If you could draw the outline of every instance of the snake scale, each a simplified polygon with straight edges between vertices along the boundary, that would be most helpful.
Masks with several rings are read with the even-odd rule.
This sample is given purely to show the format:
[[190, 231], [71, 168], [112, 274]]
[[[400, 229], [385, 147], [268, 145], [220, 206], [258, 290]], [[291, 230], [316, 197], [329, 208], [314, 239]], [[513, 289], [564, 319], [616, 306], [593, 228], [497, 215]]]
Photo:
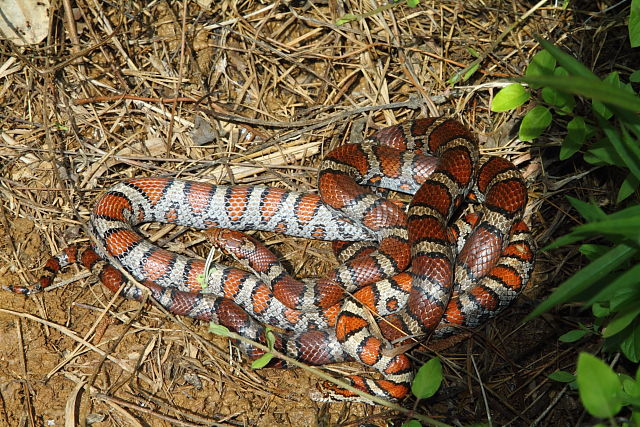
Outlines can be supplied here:
[[[265, 342], [265, 324], [283, 329], [276, 335], [275, 349], [314, 366], [353, 359], [380, 372], [382, 378], [347, 377], [353, 386], [377, 396], [397, 401], [408, 394], [413, 373], [408, 355], [390, 353], [388, 341], [400, 346], [411, 337], [450, 335], [461, 327], [476, 327], [509, 305], [528, 283], [533, 268], [534, 250], [531, 234], [522, 219], [528, 195], [522, 176], [511, 162], [495, 156], [480, 162], [476, 138], [459, 122], [446, 118], [429, 118], [409, 121], [380, 130], [359, 144], [345, 144], [328, 153], [321, 164], [318, 181], [319, 195], [298, 193], [271, 187], [214, 185], [171, 178], [137, 178], [115, 184], [96, 201], [88, 227], [96, 244], [82, 252], [73, 246], [47, 261], [44, 275], [36, 285], [9, 287], [15, 293], [32, 294], [51, 284], [55, 274], [67, 264], [78, 261], [92, 270], [106, 286], [128, 298], [141, 299], [141, 290], [128, 284], [116, 266], [121, 266], [151, 290], [151, 295], [173, 313], [214, 322], [256, 341]], [[332, 241], [341, 265], [324, 277], [300, 281], [290, 276], [268, 249], [241, 230], [273, 231], [293, 236]], [[172, 223], [206, 230], [210, 241], [243, 263], [252, 272], [214, 263], [203, 286], [204, 261], [161, 249], [140, 235], [134, 227], [145, 222]], [[324, 382], [313, 397], [319, 400], [358, 400], [357, 394]], [[479, 203], [478, 210], [451, 225], [454, 215], [466, 199]], [[385, 197], [387, 189], [413, 195], [408, 207]], [[249, 345], [239, 344], [252, 359], [263, 353]], [[376, 314], [378, 327], [371, 329], [369, 312]]]

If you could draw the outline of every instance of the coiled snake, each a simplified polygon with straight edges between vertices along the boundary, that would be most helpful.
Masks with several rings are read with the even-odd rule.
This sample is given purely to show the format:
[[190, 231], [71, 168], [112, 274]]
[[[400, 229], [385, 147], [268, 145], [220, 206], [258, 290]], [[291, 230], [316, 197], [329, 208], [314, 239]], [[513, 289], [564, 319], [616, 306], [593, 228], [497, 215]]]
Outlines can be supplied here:
[[[79, 253], [74, 246], [48, 261], [41, 281], [33, 286], [9, 288], [18, 293], [34, 293], [49, 285], [60, 268], [77, 260], [97, 273], [104, 284], [115, 292], [126, 281], [112, 264], [120, 265], [149, 288], [153, 297], [174, 313], [219, 323], [244, 336], [264, 343], [264, 323], [285, 330], [276, 335], [276, 349], [307, 363], [319, 365], [354, 359], [381, 372], [383, 378], [375, 380], [356, 376], [348, 378], [353, 386], [390, 400], [407, 396], [413, 370], [406, 354], [389, 355], [385, 339], [401, 344], [406, 336], [448, 335], [461, 326], [475, 327], [507, 306], [527, 284], [533, 268], [534, 252], [530, 231], [521, 219], [527, 202], [526, 185], [514, 165], [496, 156], [480, 163], [476, 139], [463, 125], [449, 118], [417, 119], [380, 130], [361, 144], [342, 145], [328, 154], [321, 165], [318, 182], [320, 196], [290, 192], [273, 187], [212, 185], [169, 178], [138, 178], [118, 183], [102, 195], [93, 208], [89, 227], [97, 246]], [[294, 236], [332, 241], [342, 264], [327, 276], [316, 280], [299, 281], [289, 276], [276, 259], [261, 243], [243, 234], [219, 229], [275, 231]], [[134, 228], [141, 223], [155, 221], [211, 230], [208, 235], [216, 244], [251, 268], [254, 273], [214, 263], [203, 288], [204, 261], [163, 250], [142, 237]], [[358, 399], [357, 395], [326, 382], [313, 397], [323, 400]], [[449, 222], [466, 197], [479, 201], [480, 210], [452, 227]], [[374, 191], [373, 187], [414, 194], [408, 210]], [[370, 329], [368, 309], [379, 316], [380, 336]], [[127, 285], [121, 292], [127, 298], [141, 298], [140, 289]], [[243, 344], [242, 348], [251, 358], [261, 355], [259, 350]]]

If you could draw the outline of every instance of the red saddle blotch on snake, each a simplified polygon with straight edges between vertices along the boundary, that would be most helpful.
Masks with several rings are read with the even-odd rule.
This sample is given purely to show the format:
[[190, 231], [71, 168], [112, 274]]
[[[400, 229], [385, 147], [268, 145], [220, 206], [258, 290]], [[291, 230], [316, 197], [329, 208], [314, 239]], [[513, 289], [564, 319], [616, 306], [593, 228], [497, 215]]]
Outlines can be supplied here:
[[[126, 281], [113, 264], [120, 265], [149, 288], [152, 296], [172, 312], [221, 324], [238, 333], [259, 342], [265, 342], [264, 324], [284, 329], [276, 335], [276, 349], [304, 362], [319, 365], [354, 359], [381, 372], [384, 378], [375, 380], [352, 375], [347, 381], [365, 392], [389, 399], [400, 399], [408, 394], [413, 368], [406, 354], [387, 355], [385, 339], [400, 344], [405, 336], [449, 335], [461, 326], [474, 328], [506, 307], [525, 287], [533, 270], [534, 252], [530, 231], [521, 219], [527, 202], [526, 184], [513, 164], [496, 156], [480, 163], [476, 139], [463, 125], [449, 118], [417, 119], [380, 130], [360, 144], [345, 144], [328, 153], [321, 165], [318, 182], [320, 196], [261, 186], [222, 186], [165, 178], [138, 178], [116, 184], [95, 203], [89, 226], [96, 245], [78, 254], [73, 246], [47, 262], [43, 278], [34, 286], [9, 288], [17, 293], [34, 293], [51, 284], [54, 274], [67, 264], [78, 260], [94, 271], [105, 285], [116, 292]], [[141, 223], [153, 221], [178, 224], [203, 229], [258, 230], [275, 231], [294, 236], [335, 241], [334, 247], [342, 264], [323, 279], [301, 281], [291, 278], [263, 244], [235, 232], [214, 231], [209, 235], [216, 243], [251, 268], [254, 273], [214, 263], [203, 288], [204, 261], [163, 250], [142, 237], [133, 227]], [[451, 226], [449, 221], [470, 192], [480, 204], [479, 212]], [[321, 400], [360, 399], [354, 393], [325, 382], [315, 397]], [[414, 195], [407, 209], [372, 190], [371, 186]], [[379, 315], [380, 338], [369, 327], [367, 309]], [[139, 288], [128, 285], [121, 292], [126, 298], [142, 298]], [[263, 353], [250, 345], [240, 346], [252, 358]]]

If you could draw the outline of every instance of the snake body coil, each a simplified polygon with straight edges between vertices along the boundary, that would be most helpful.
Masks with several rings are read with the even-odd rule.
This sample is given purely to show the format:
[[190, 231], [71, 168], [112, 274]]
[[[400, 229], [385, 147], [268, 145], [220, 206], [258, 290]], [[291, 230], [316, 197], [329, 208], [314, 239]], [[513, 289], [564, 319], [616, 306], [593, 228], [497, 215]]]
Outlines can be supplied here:
[[[79, 254], [73, 247], [47, 262], [46, 273], [35, 287], [12, 287], [13, 292], [33, 293], [50, 284], [54, 274], [67, 264], [78, 260], [98, 274], [105, 285], [115, 291], [126, 281], [113, 265], [119, 265], [151, 289], [152, 296], [174, 313], [219, 323], [242, 335], [264, 343], [264, 323], [286, 330], [276, 335], [276, 348], [302, 361], [318, 365], [354, 359], [383, 373], [378, 381], [353, 375], [347, 379], [359, 389], [391, 400], [407, 396], [413, 369], [406, 354], [387, 355], [385, 340], [370, 330], [368, 309], [379, 315], [379, 329], [386, 340], [402, 343], [405, 336], [448, 335], [461, 326], [475, 327], [507, 306], [527, 284], [533, 267], [534, 252], [530, 232], [521, 219], [527, 202], [527, 189], [520, 174], [511, 162], [494, 156], [480, 163], [476, 139], [464, 126], [449, 118], [420, 119], [382, 129], [361, 144], [342, 145], [328, 154], [321, 165], [318, 183], [320, 196], [285, 191], [277, 188], [254, 186], [222, 186], [165, 178], [139, 178], [119, 183], [103, 194], [93, 208], [89, 228], [98, 245]], [[134, 228], [144, 222], [173, 223], [201, 229], [255, 230], [274, 231], [294, 236], [335, 241], [334, 245], [342, 264], [327, 276], [316, 280], [299, 281], [289, 276], [266, 247], [242, 234], [221, 230], [208, 232], [211, 240], [254, 270], [254, 274], [215, 263], [203, 288], [204, 262], [159, 248], [141, 236]], [[414, 194], [408, 210], [371, 190], [371, 186]], [[470, 194], [480, 203], [480, 210], [451, 226], [452, 215]], [[356, 399], [358, 395], [326, 383], [316, 398], [330, 400]], [[140, 299], [140, 290], [128, 285], [122, 292], [125, 297]], [[253, 358], [262, 353], [246, 344], [242, 349]]]

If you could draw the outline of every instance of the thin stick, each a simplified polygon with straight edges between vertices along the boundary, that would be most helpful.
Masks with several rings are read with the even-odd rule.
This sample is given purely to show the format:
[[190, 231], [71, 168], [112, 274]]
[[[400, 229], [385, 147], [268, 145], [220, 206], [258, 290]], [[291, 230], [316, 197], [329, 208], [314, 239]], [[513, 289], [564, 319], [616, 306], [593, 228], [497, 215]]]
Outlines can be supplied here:
[[[132, 368], [118, 359], [110, 355], [96, 346], [80, 337], [67, 328], [55, 323], [27, 313], [16, 312], [16, 311], [0, 308], [0, 312], [11, 315], [28, 319], [42, 324], [57, 330], [75, 341], [89, 348], [100, 355], [107, 358], [128, 373], [135, 373], [135, 369]], [[146, 382], [151, 385], [155, 385], [157, 383], [142, 373], [137, 374]]]
[[[183, 0], [181, 35], [181, 46], [179, 67], [175, 90], [177, 98], [179, 94], [181, 86], [182, 78], [184, 70], [184, 63], [186, 40], [186, 27], [187, 5], [187, 0]], [[167, 134], [166, 149], [168, 154], [171, 150], [171, 141], [173, 137], [174, 119], [177, 107], [177, 103], [172, 103], [171, 115], [170, 116], [169, 128]]]
[[370, 395], [352, 386], [325, 373], [321, 370], [315, 367], [307, 365], [292, 358], [278, 351], [270, 349], [262, 344], [230, 331], [224, 333], [224, 335], [236, 340], [242, 341], [251, 345], [268, 353], [272, 353], [276, 357], [292, 365], [300, 368], [311, 373], [316, 376], [357, 394], [367, 400], [400, 412], [410, 417], [420, 420], [421, 422], [440, 427], [450, 427], [448, 424], [442, 423], [433, 419], [414, 412], [401, 406], [376, 396]]

